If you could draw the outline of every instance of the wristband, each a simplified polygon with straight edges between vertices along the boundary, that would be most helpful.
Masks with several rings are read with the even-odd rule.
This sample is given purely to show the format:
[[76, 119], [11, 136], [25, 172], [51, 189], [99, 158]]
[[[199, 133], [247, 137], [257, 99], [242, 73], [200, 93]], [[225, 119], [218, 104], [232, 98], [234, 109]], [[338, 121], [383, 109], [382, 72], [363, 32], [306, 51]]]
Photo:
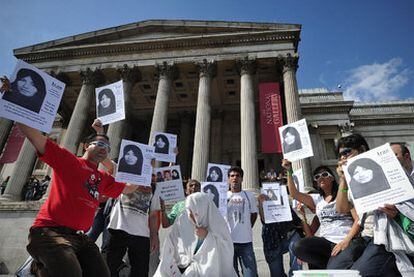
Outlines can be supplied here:
[[339, 191], [346, 193], [348, 192], [348, 188], [343, 188]]
[[294, 170], [291, 169], [287, 170], [286, 174], [287, 172], [287, 176], [292, 176], [293, 175], [293, 171]]
[[96, 135], [99, 136], [106, 136], [106, 134], [102, 132], [97, 132]]

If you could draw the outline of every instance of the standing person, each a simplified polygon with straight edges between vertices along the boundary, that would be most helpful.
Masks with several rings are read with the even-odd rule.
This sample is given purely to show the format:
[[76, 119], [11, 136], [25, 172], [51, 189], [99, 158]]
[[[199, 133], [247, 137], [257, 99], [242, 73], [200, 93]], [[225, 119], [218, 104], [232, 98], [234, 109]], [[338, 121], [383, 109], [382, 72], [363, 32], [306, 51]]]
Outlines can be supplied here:
[[107, 261], [112, 277], [117, 277], [119, 268], [122, 264], [122, 259], [127, 252], [129, 259], [131, 267], [130, 276], [139, 276], [148, 277], [150, 254], [158, 249], [159, 244], [158, 231], [158, 214], [160, 210], [160, 204], [158, 194], [153, 194], [151, 186], [137, 190], [130, 194], [122, 195], [119, 200], [115, 205], [111, 214], [109, 226], [108, 227], [110, 235], [106, 257]]
[[10, 176], [6, 176], [8, 177], [2, 182], [0, 189], [1, 187], [1, 191], [0, 193], [1, 195], [5, 193], [4, 192], [10, 179]]
[[[338, 269], [344, 268], [358, 258], [360, 249], [348, 248], [352, 239], [359, 233], [358, 217], [354, 209], [346, 213], [338, 213], [336, 210], [336, 198], [338, 191], [338, 186], [333, 173], [327, 166], [320, 166], [314, 170], [313, 176], [314, 184], [314, 188], [320, 193], [317, 195], [311, 195], [298, 191], [295, 184], [292, 176], [293, 174], [292, 165], [288, 160], [284, 159], [281, 166], [287, 170], [287, 182], [290, 195], [296, 200], [304, 204], [311, 210], [315, 210], [318, 221], [311, 228], [312, 233], [316, 233], [319, 228], [319, 236], [315, 236], [304, 238], [295, 243], [293, 250], [296, 256], [300, 259], [310, 264], [312, 268], [325, 269], [325, 268]], [[347, 253], [341, 255], [341, 259], [337, 259], [337, 254], [342, 251]]]
[[[60, 147], [37, 130], [18, 122], [18, 126], [35, 148], [40, 159], [53, 168], [50, 195], [42, 206], [30, 230], [29, 239], [27, 250], [36, 262], [39, 276], [109, 276], [109, 270], [102, 257], [97, 246], [83, 233], [91, 227], [95, 212], [99, 204], [98, 198], [101, 194], [111, 197], [117, 197], [121, 192], [128, 193], [136, 189], [135, 186], [116, 182], [112, 176], [98, 169], [98, 164], [106, 159], [110, 149], [108, 137], [102, 133], [94, 133], [85, 140], [83, 156], [79, 158], [65, 149]], [[92, 126], [96, 130], [103, 126], [96, 120]]]
[[412, 161], [410, 154], [410, 152], [405, 143], [400, 143], [392, 142], [394, 143], [390, 143], [390, 145], [397, 158], [409, 177], [413, 180], [414, 178], [414, 161]]
[[230, 188], [228, 195], [227, 210], [228, 211], [227, 220], [234, 246], [234, 252], [233, 265], [236, 272], [239, 276], [238, 268], [238, 264], [240, 261], [243, 277], [257, 277], [257, 266], [252, 241], [252, 229], [257, 218], [258, 209], [256, 200], [254, 196], [251, 192], [242, 190], [243, 171], [240, 167], [234, 166], [228, 170], [228, 181]]
[[286, 276], [283, 263], [283, 254], [289, 252], [290, 257], [289, 270], [289, 276], [292, 276], [294, 270], [301, 270], [302, 268], [293, 252], [293, 246], [303, 235], [302, 223], [300, 219], [292, 209], [291, 210], [293, 221], [273, 223], [265, 223], [265, 219], [263, 209], [263, 201], [270, 200], [268, 196], [262, 194], [258, 196], [259, 204], [259, 212], [262, 223], [262, 231], [263, 249], [266, 261], [268, 264], [271, 277], [282, 277]]
[[[407, 247], [403, 240], [407, 239], [412, 246], [410, 238], [406, 236], [401, 228], [395, 229], [394, 223], [401, 211], [396, 207], [401, 204], [393, 205], [384, 204], [384, 206], [375, 211], [368, 212], [360, 215], [362, 232], [360, 238], [351, 242], [351, 244], [359, 244], [363, 249], [361, 256], [354, 262], [348, 266], [352, 269], [358, 270], [362, 276], [401, 276], [401, 272], [408, 271], [406, 276], [412, 276], [413, 272], [413, 266], [406, 256], [407, 253], [413, 253], [414, 249]], [[349, 136], [341, 138], [338, 142], [337, 149], [339, 160], [337, 170], [339, 178], [339, 193], [337, 197], [337, 211], [342, 213], [347, 212], [353, 208], [353, 197], [348, 191], [348, 185], [344, 175], [342, 166], [347, 163], [347, 160], [369, 150], [369, 147], [364, 137], [358, 134], [354, 134]], [[390, 245], [384, 238], [389, 239], [394, 243]], [[387, 231], [393, 231], [391, 238]], [[399, 246], [399, 249], [394, 249], [395, 244]], [[414, 212], [411, 207], [410, 212]], [[386, 230], [381, 229], [386, 226]], [[339, 256], [344, 254], [340, 252]]]
[[[161, 202], [162, 224], [163, 228], [167, 228], [172, 225], [177, 217], [181, 215], [181, 214], [185, 209], [185, 200], [180, 201], [175, 204], [174, 205], [171, 210], [170, 213], [166, 214], [165, 209], [164, 201], [161, 198]], [[201, 189], [201, 185], [197, 180], [191, 179], [187, 181], [186, 186], [185, 194], [188, 196], [196, 192], [200, 192]]]

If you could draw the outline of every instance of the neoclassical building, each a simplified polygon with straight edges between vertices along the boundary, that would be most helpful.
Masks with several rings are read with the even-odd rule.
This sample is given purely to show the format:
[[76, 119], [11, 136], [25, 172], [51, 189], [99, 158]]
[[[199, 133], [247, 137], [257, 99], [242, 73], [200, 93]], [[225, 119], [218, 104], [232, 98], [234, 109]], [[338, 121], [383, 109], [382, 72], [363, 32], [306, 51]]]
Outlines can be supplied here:
[[[241, 165], [245, 172], [243, 187], [247, 189], [259, 189], [259, 172], [279, 167], [282, 154], [266, 154], [261, 152], [258, 88], [260, 83], [279, 83], [281, 90], [282, 108], [284, 123], [293, 122], [305, 117], [309, 125], [315, 156], [298, 162], [295, 166], [304, 170], [307, 186], [311, 186], [310, 175], [311, 169], [321, 164], [336, 165], [336, 158], [334, 148], [335, 142], [341, 135], [355, 131], [364, 135], [374, 147], [389, 141], [404, 141], [414, 144], [414, 102], [366, 103], [356, 103], [344, 100], [341, 92], [331, 92], [324, 90], [303, 90], [299, 94], [296, 77], [301, 25], [293, 24], [176, 20], [149, 20], [91, 32], [15, 49], [15, 56], [44, 70], [67, 84], [51, 138], [74, 153], [81, 153], [81, 138], [91, 131], [89, 127], [96, 116], [95, 107], [95, 87], [123, 80], [126, 109], [126, 119], [109, 125], [107, 132], [112, 145], [111, 158], [117, 158], [121, 139], [126, 138], [143, 143], [151, 143], [151, 132], [162, 131], [178, 134], [179, 146], [178, 162], [185, 177], [204, 180], [208, 162]], [[2, 198], [3, 201], [20, 200], [20, 193], [29, 176], [50, 174], [50, 169], [37, 160], [33, 147], [26, 140], [21, 149], [17, 161], [12, 164], [2, 165], [1, 177], [12, 176]], [[12, 124], [8, 120], [0, 119], [0, 147], [4, 149]]]

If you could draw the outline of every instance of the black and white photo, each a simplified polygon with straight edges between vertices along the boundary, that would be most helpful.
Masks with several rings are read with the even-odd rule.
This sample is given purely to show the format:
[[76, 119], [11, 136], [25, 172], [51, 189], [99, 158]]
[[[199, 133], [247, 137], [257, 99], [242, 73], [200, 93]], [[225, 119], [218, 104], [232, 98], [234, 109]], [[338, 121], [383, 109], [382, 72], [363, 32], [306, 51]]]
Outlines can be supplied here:
[[154, 132], [152, 135], [152, 142], [153, 140], [152, 146], [153, 146], [155, 150], [154, 156], [157, 161], [167, 162], [171, 162], [175, 163], [177, 152], [176, 154], [177, 144], [177, 135], [173, 134], [158, 132]]
[[119, 161], [118, 171], [120, 172], [124, 172], [139, 175], [141, 175], [142, 171], [143, 159], [143, 155], [141, 150], [138, 146], [134, 145], [130, 144], [132, 145], [127, 145], [122, 149], [123, 154], [122, 158]]
[[283, 130], [282, 135], [283, 139], [282, 141], [282, 145], [284, 153], [288, 153], [302, 148], [302, 145], [299, 133], [296, 128], [292, 127], [288, 127]]
[[114, 83], [103, 86], [95, 89], [96, 112], [96, 116], [100, 119], [103, 125], [105, 125], [119, 121], [125, 119], [125, 107], [124, 98], [123, 85], [122, 80]]
[[115, 96], [112, 90], [110, 89], [103, 89], [105, 90], [101, 90], [98, 94], [98, 102], [97, 109], [98, 117], [102, 117], [116, 112], [116, 103]]
[[228, 170], [230, 169], [230, 165], [220, 164], [208, 163], [207, 168], [206, 177], [206, 181], [209, 182], [227, 182], [228, 176]]

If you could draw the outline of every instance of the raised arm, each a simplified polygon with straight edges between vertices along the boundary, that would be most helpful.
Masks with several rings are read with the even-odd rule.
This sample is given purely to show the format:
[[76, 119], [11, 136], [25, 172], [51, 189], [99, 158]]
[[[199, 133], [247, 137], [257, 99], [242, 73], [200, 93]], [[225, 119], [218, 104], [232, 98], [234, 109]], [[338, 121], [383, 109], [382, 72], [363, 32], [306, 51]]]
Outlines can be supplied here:
[[347, 184], [342, 167], [342, 165], [347, 161], [345, 160], [340, 160], [338, 163], [337, 169], [337, 173], [339, 178], [339, 184], [338, 193], [336, 199], [336, 209], [338, 213], [349, 213], [353, 206], [350, 202], [348, 198], [348, 188]]
[[35, 148], [42, 156], [45, 152], [45, 147], [47, 139], [47, 137], [42, 134], [39, 130], [33, 128], [21, 123], [16, 123], [16, 124], [22, 132]]
[[286, 169], [287, 173], [287, 183], [289, 191], [290, 196], [293, 198], [307, 206], [309, 209], [314, 210], [315, 208], [315, 204], [312, 197], [308, 194], [304, 193], [298, 191], [294, 182], [292, 174], [293, 174], [293, 171], [291, 162], [286, 159], [282, 159], [282, 167]]

